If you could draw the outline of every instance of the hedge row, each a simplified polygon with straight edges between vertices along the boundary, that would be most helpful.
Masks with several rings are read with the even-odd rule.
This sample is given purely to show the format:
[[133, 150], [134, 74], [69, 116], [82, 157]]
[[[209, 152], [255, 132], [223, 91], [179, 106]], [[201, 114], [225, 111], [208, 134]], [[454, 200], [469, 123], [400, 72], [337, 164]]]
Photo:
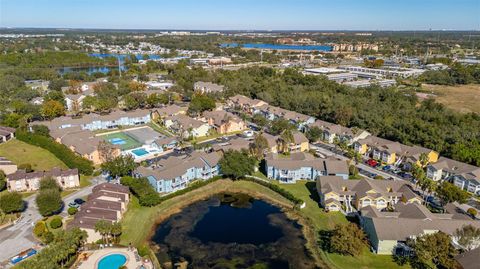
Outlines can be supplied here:
[[121, 184], [129, 187], [130, 190], [139, 200], [140, 205], [149, 207], [153, 206], [158, 205], [161, 201], [160, 197], [153, 187], [150, 184], [146, 178], [134, 178], [129, 176], [121, 177]]
[[240, 179], [246, 181], [250, 181], [258, 184], [268, 188], [277, 193], [281, 195], [292, 202], [296, 205], [300, 205], [304, 203], [304, 201], [303, 200], [298, 198], [288, 191], [275, 184], [249, 177], [245, 177], [245, 178]]
[[49, 151], [59, 159], [63, 161], [70, 169], [77, 168], [81, 174], [90, 175], [93, 173], [93, 166], [92, 162], [76, 154], [64, 145], [56, 142], [52, 139], [48, 137], [44, 136], [23, 131], [18, 131], [16, 134], [16, 138], [19, 140], [32, 145], [37, 146]]

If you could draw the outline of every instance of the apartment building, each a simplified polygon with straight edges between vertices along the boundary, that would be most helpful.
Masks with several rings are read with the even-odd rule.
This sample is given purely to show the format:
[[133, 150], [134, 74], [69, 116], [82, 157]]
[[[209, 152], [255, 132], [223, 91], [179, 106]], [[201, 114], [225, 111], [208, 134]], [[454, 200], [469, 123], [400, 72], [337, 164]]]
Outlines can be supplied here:
[[322, 159], [320, 158], [316, 158], [309, 154], [301, 152], [296, 153], [291, 153], [289, 156], [285, 156], [273, 153], [267, 154], [265, 158], [266, 165], [265, 165], [267, 177], [273, 179], [277, 180], [282, 183], [294, 183], [299, 180], [316, 180], [318, 177], [331, 175], [339, 177], [343, 179], [348, 179], [348, 166], [346, 161], [333, 158]]
[[220, 174], [220, 169], [218, 162], [220, 161], [221, 155], [216, 152], [207, 153], [203, 152], [194, 152], [190, 155], [182, 156], [172, 156], [162, 160], [149, 167], [138, 167], [134, 173], [136, 177], [145, 177], [158, 193], [169, 193], [186, 188], [188, 184], [195, 180], [204, 180], [209, 179]]
[[336, 211], [343, 210], [347, 212], [351, 212], [366, 207], [371, 206], [380, 210], [396, 204], [400, 202], [409, 203], [417, 203], [421, 204], [422, 199], [413, 192], [410, 184], [406, 182], [402, 181], [372, 180], [365, 179], [357, 180], [344, 180], [344, 178], [336, 176], [325, 176], [318, 178], [316, 183], [317, 189], [320, 199], [320, 203], [327, 211]]
[[204, 112], [203, 116], [210, 126], [219, 134], [223, 134], [242, 131], [246, 129], [247, 127], [245, 122], [237, 116], [231, 113], [221, 110], [214, 111], [210, 111]]
[[408, 239], [414, 239], [419, 236], [440, 231], [450, 235], [454, 234], [456, 230], [466, 225], [471, 225], [480, 229], [480, 222], [474, 220], [464, 215], [456, 213], [452, 214], [440, 214], [432, 213], [424, 206], [418, 203], [396, 203], [393, 211], [383, 211], [373, 206], [367, 206], [362, 208], [360, 212], [361, 216], [361, 225], [368, 237], [374, 252], [378, 254], [393, 255], [391, 254], [404, 255], [413, 252], [406, 244]]
[[267, 103], [261, 100], [256, 99], [252, 99], [242, 95], [236, 95], [234, 96], [229, 98], [228, 102], [229, 106], [233, 107], [235, 109], [241, 110], [251, 115], [252, 115], [257, 108], [264, 105], [268, 105]]
[[83, 230], [86, 231], [88, 236], [87, 240], [90, 244], [101, 239], [102, 237], [99, 233], [95, 231], [95, 224], [101, 220], [107, 221], [112, 223], [120, 221], [127, 209], [128, 204], [130, 200], [128, 187], [117, 184], [107, 183], [103, 183], [94, 187], [86, 202], [79, 207], [79, 212], [74, 216], [74, 220], [68, 224], [68, 227], [78, 227]]
[[207, 136], [210, 129], [210, 127], [208, 123], [197, 120], [182, 114], [170, 116], [163, 119], [163, 125], [167, 128], [176, 133], [180, 136], [184, 138], [195, 137], [200, 137]]
[[40, 180], [48, 177], [53, 179], [57, 181], [58, 185], [63, 189], [78, 187], [80, 184], [79, 178], [78, 169], [74, 169], [62, 170], [59, 168], [54, 168], [49, 171], [41, 171], [28, 173], [24, 170], [17, 170], [16, 172], [7, 175], [7, 187], [8, 191], [14, 191], [18, 192], [29, 191], [35, 191], [39, 189], [40, 185]]
[[452, 181], [451, 182], [458, 187], [471, 193], [480, 194], [480, 167], [478, 167], [457, 161], [448, 158], [440, 157], [436, 163], [429, 164], [427, 167], [427, 177], [435, 181], [444, 180]]

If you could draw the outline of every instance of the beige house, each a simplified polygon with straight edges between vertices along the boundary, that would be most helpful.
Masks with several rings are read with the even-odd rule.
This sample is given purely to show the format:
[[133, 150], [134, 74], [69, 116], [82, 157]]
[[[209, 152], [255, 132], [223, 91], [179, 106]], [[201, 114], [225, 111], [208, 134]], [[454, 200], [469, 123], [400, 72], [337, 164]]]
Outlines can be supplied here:
[[4, 157], [1, 157], [0, 155], [0, 170], [4, 172], [7, 175], [14, 173], [17, 171], [17, 165], [13, 163]]
[[241, 119], [235, 115], [231, 113], [221, 110], [215, 111], [208, 111], [204, 113], [204, 118], [212, 128], [214, 128], [217, 133], [223, 134], [242, 131], [246, 129], [246, 123]]
[[27, 173], [23, 170], [18, 170], [14, 173], [7, 175], [7, 189], [12, 192], [15, 191], [19, 192], [28, 191], [34, 191], [39, 189], [40, 185], [40, 180], [49, 177], [55, 179], [60, 187], [63, 189], [72, 188], [80, 186], [79, 178], [78, 169], [62, 170], [58, 168], [53, 168], [52, 170], [47, 172], [43, 171]]
[[95, 242], [101, 239], [101, 235], [95, 231], [95, 225], [98, 221], [103, 220], [113, 223], [118, 222], [122, 219], [124, 213], [126, 212], [129, 201], [129, 188], [122, 185], [107, 183], [103, 183], [92, 188], [92, 194], [89, 195], [87, 202], [80, 207], [79, 211], [75, 216], [73, 221], [69, 223], [69, 227], [78, 227], [87, 232], [88, 235], [87, 242]]
[[288, 152], [292, 153], [297, 152], [301, 152], [308, 151], [309, 149], [309, 142], [305, 135], [301, 132], [295, 131], [292, 135], [293, 140], [292, 141], [288, 143], [284, 143], [280, 135], [278, 139], [279, 146], [277, 147], [280, 148], [282, 152]]
[[173, 116], [167, 117], [163, 120], [163, 125], [167, 128], [185, 138], [192, 137], [196, 138], [199, 137], [207, 136], [210, 129], [208, 123], [197, 120], [182, 114]]
[[324, 176], [317, 179], [317, 190], [319, 194], [321, 204], [327, 211], [338, 211], [342, 210], [348, 212], [352, 212], [366, 207], [371, 206], [380, 210], [389, 207], [393, 206], [401, 201], [405, 203], [416, 203], [421, 204], [422, 199], [413, 192], [410, 184], [403, 181], [375, 180], [369, 180], [365, 179], [357, 180], [346, 180], [337, 176]]
[[252, 99], [242, 95], [236, 95], [234, 96], [229, 98], [228, 104], [233, 107], [237, 109], [241, 110], [247, 113], [252, 114], [256, 108], [258, 108], [264, 105], [268, 105], [267, 103], [261, 100], [256, 99]]

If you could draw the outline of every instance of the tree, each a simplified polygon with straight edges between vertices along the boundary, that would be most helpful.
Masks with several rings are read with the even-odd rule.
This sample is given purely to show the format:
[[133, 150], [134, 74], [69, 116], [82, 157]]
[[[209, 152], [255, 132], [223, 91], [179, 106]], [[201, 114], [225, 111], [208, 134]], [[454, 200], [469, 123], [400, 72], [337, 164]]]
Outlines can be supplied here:
[[285, 129], [280, 135], [280, 139], [279, 139], [281, 146], [282, 151], [286, 152], [288, 150], [288, 146], [289, 144], [294, 142], [294, 140], [293, 133], [291, 129]]
[[419, 162], [421, 167], [424, 168], [428, 165], [429, 161], [429, 158], [427, 154], [425, 153], [421, 153], [419, 157]]
[[362, 250], [365, 245], [366, 239], [365, 233], [354, 223], [349, 223], [345, 224], [337, 224], [334, 229], [331, 236], [330, 241], [330, 245], [333, 251], [343, 255], [347, 255], [356, 256], [360, 254]]
[[64, 105], [59, 102], [55, 100], [50, 100], [45, 102], [42, 106], [41, 113], [44, 118], [49, 120], [63, 115], [65, 114], [65, 109]]
[[72, 216], [73, 215], [75, 215], [78, 211], [78, 209], [74, 207], [69, 207], [67, 211], [68, 214]]
[[24, 200], [23, 202], [22, 197], [19, 193], [15, 192], [9, 192], [2, 195], [0, 195], [0, 209], [3, 213], [8, 214], [22, 211], [24, 208]]
[[460, 203], [465, 203], [470, 196], [471, 195], [467, 192], [446, 181], [443, 181], [437, 188], [436, 192], [438, 197], [439, 197], [443, 205], [456, 201]]
[[115, 222], [111, 224], [110, 234], [113, 236], [113, 241], [116, 242], [119, 235], [120, 236], [122, 233], [122, 227], [121, 223], [117, 222]]
[[61, 227], [63, 225], [62, 220], [62, 218], [58, 216], [56, 216], [52, 218], [50, 222], [50, 226], [52, 229], [56, 229]]
[[116, 154], [117, 149], [107, 142], [102, 140], [102, 141], [99, 142], [98, 146], [98, 150], [100, 159], [103, 163], [112, 161], [114, 158]]
[[34, 235], [39, 238], [43, 237], [43, 236], [47, 231], [48, 233], [48, 228], [46, 226], [44, 221], [38, 221], [35, 225], [33, 231]]
[[60, 193], [57, 189], [47, 189], [40, 191], [37, 195], [36, 199], [36, 203], [39, 211], [42, 216], [50, 216], [58, 212], [62, 208], [63, 202], [61, 198]]
[[189, 105], [188, 112], [191, 115], [197, 116], [201, 114], [201, 113], [205, 111], [214, 109], [216, 105], [214, 99], [206, 95], [194, 95]]
[[322, 130], [319, 128], [315, 126], [313, 127], [308, 129], [306, 133], [306, 137], [307, 137], [309, 141], [313, 143], [319, 141], [323, 134]]
[[291, 131], [295, 129], [295, 127], [287, 120], [283, 118], [277, 118], [272, 121], [270, 126], [269, 131], [272, 135], [279, 135], [286, 130], [290, 130]]
[[41, 135], [47, 137], [51, 136], [50, 135], [50, 131], [47, 126], [43, 125], [37, 125], [37, 124], [32, 126], [32, 129], [35, 134]]
[[3, 170], [0, 170], [0, 192], [4, 190], [6, 186], [6, 176]]
[[111, 223], [105, 220], [100, 220], [96, 222], [94, 228], [95, 232], [98, 232], [102, 237], [102, 241], [105, 243], [109, 242], [108, 241], [107, 235], [109, 234], [110, 230]]
[[253, 141], [249, 146], [250, 153], [257, 158], [257, 160], [263, 159], [265, 151], [268, 149], [268, 142], [266, 138], [261, 134], [263, 133], [257, 133]]
[[61, 191], [61, 187], [58, 184], [56, 180], [50, 177], [44, 177], [46, 178], [42, 178], [39, 183], [39, 188], [40, 190], [53, 189], [60, 191]]
[[480, 228], [477, 228], [472, 225], [465, 225], [457, 229], [453, 235], [453, 241], [457, 244], [463, 249], [467, 251], [469, 251], [477, 248], [480, 247]]
[[224, 155], [220, 161], [219, 164], [223, 175], [237, 179], [244, 177], [246, 175], [250, 175], [254, 172], [256, 161], [254, 158], [249, 156], [245, 150], [240, 151], [228, 150]]
[[134, 158], [130, 155], [121, 155], [116, 157], [109, 161], [105, 162], [101, 165], [102, 169], [110, 174], [110, 176], [115, 177], [113, 178], [120, 177], [130, 175], [132, 171], [136, 168], [136, 163], [135, 165]]
[[473, 218], [475, 218], [478, 212], [475, 208], [471, 207], [473, 208], [469, 208], [467, 211], [468, 214]]
[[260, 114], [254, 114], [252, 118], [252, 122], [254, 123], [262, 130], [268, 125], [269, 121], [265, 117]]
[[439, 232], [431, 234], [425, 234], [416, 238], [412, 246], [415, 252], [415, 255], [413, 259], [415, 265], [416, 265], [420, 268], [455, 268], [456, 262], [454, 258], [457, 252], [453, 245], [452, 245], [450, 236], [442, 232]]

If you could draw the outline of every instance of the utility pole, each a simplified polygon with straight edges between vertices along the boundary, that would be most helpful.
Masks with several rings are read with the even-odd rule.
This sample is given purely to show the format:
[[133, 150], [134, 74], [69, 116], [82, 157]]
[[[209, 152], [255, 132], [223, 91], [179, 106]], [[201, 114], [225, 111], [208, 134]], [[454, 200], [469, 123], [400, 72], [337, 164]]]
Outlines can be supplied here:
[[119, 72], [119, 77], [123, 76], [122, 75], [121, 72], [120, 57], [121, 56], [117, 55], [118, 68]]

